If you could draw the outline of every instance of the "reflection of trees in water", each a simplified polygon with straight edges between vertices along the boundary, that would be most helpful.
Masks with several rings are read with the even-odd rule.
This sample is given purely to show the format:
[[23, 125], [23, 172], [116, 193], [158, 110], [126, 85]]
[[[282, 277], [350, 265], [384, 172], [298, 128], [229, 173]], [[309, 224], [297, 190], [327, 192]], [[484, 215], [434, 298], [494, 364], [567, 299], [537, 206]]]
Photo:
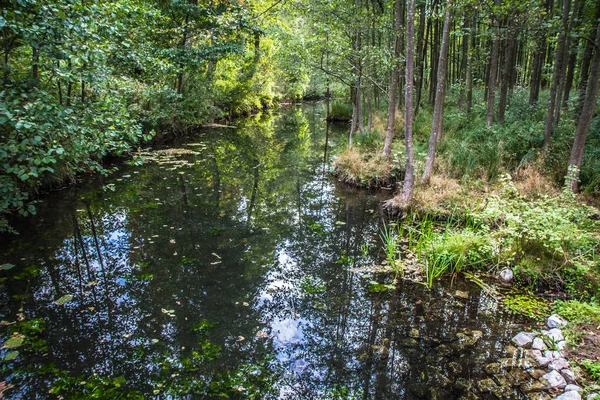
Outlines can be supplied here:
[[[40, 277], [32, 283], [33, 299], [25, 304], [26, 318], [45, 317], [48, 321], [48, 361], [76, 375], [126, 376], [129, 385], [150, 394], [156, 383], [164, 383], [162, 391], [186, 392], [202, 379], [207, 384], [258, 362], [271, 352], [279, 357], [284, 373], [275, 383], [261, 382], [294, 397], [322, 397], [337, 391], [341, 395], [346, 391], [367, 398], [403, 397], [409, 385], [421, 382], [430, 386], [438, 377], [426, 368], [435, 365], [445, 374], [448, 359], [439, 359], [435, 348], [464, 327], [483, 330], [484, 338], [472, 355], [463, 356], [463, 377], [495, 352], [494, 326], [507, 323], [476, 296], [462, 306], [440, 287], [433, 292], [404, 283], [392, 294], [368, 294], [365, 280], [349, 270], [355, 264], [365, 263], [359, 247], [366, 241], [376, 239], [383, 222], [377, 201], [371, 195], [333, 184], [326, 174], [329, 136], [336, 137], [321, 124], [323, 111], [316, 117], [293, 107], [275, 118], [240, 122], [238, 130], [220, 129], [180, 145], [190, 151], [158, 157], [140, 167], [125, 167], [107, 183], [114, 184], [114, 192], [93, 188], [55, 194], [39, 210], [40, 226], [31, 220], [18, 228], [24, 233], [10, 245], [20, 250], [7, 258], [27, 257], [20, 265], [35, 264], [41, 268]], [[288, 342], [271, 331], [274, 342], [254, 336], [267, 327], [287, 330]], [[326, 284], [327, 290], [310, 294], [301, 287], [307, 278]], [[414, 348], [406, 345], [409, 328], [419, 328], [422, 338]], [[45, 391], [42, 378], [29, 382], [30, 393]], [[75, 300], [61, 307], [52, 303], [63, 294], [72, 294]], [[208, 320], [210, 328], [193, 331]], [[11, 302], [12, 316], [21, 303]], [[7, 289], [16, 293], [22, 286], [16, 285]], [[66, 193], [78, 200], [62, 200]]]

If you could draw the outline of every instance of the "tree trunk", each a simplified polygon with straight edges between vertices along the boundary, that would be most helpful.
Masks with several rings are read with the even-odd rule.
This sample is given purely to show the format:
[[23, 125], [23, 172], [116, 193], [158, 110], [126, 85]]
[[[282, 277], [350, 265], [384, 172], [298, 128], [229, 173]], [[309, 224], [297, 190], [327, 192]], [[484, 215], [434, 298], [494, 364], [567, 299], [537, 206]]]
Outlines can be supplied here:
[[[594, 51], [594, 44], [590, 41], [586, 41], [586, 45], [584, 54], [582, 60], [580, 70], [580, 78], [578, 90], [578, 98], [577, 107], [575, 113], [576, 118], [579, 116], [583, 107], [586, 96], [587, 86], [589, 75], [589, 70], [592, 58]], [[596, 10], [594, 22], [600, 20], [600, 0], [596, 6]]]
[[447, 63], [449, 35], [451, 15], [451, 10], [447, 9], [445, 14], [442, 40], [438, 66], [438, 72], [435, 103], [428, 152], [424, 174], [421, 182], [428, 183], [433, 172], [435, 160], [435, 154], [437, 142], [441, 139], [443, 124], [443, 112], [445, 92], [445, 83]]
[[473, 52], [475, 48], [476, 40], [475, 30], [476, 26], [474, 14], [471, 18], [471, 27], [472, 31], [470, 37], [471, 45], [470, 47], [471, 49], [468, 54], [468, 58], [466, 78], [467, 90], [466, 107], [466, 111], [467, 115], [470, 114], [472, 104], [473, 94]]
[[[567, 73], [564, 86], [564, 92], [562, 104], [562, 108], [567, 109], [568, 107], [568, 102], [573, 83], [577, 57], [577, 52], [579, 45], [579, 41], [575, 38], [567, 49], [569, 52], [569, 57]], [[569, 26], [569, 32], [575, 32], [579, 27], [583, 11], [583, 2], [580, 0], [575, 0], [574, 7]]]
[[[585, 145], [587, 137], [596, 108], [600, 86], [600, 51], [595, 50], [586, 95], [582, 111], [577, 125], [575, 137], [569, 161], [569, 167], [566, 184], [575, 194], [579, 189], [579, 178], [581, 165], [584, 153]], [[600, 27], [596, 27], [595, 48], [600, 50]]]
[[37, 45], [33, 45], [32, 48], [32, 84], [33, 88], [38, 86], [39, 76], [39, 49]]
[[417, 43], [418, 56], [417, 59], [417, 77], [416, 90], [415, 107], [414, 116], [417, 116], [420, 106], [424, 74], [424, 66], [427, 53], [426, 49], [430, 28], [430, 23], [426, 30], [425, 5], [423, 5], [420, 10], [419, 21], [419, 35]]
[[413, 135], [413, 109], [412, 105], [414, 72], [414, 30], [415, 8], [415, 0], [407, 0], [407, 15], [406, 38], [406, 60], [405, 79], [406, 83], [405, 100], [405, 139], [406, 161], [405, 174], [402, 193], [402, 201], [407, 205], [411, 202], [414, 185], [414, 151], [412, 133]]
[[395, 0], [395, 34], [394, 53], [396, 60], [393, 71], [391, 73], [391, 79], [389, 91], [388, 117], [386, 129], [386, 134], [382, 156], [388, 159], [391, 153], [392, 140], [394, 135], [396, 106], [396, 95], [398, 84], [399, 59], [401, 54], [401, 48], [402, 44], [400, 34], [402, 27], [402, 0]]
[[560, 83], [563, 61], [564, 50], [566, 38], [566, 26], [568, 19], [570, 4], [570, 0], [563, 0], [562, 11], [562, 24], [556, 48], [554, 66], [551, 85], [546, 119], [544, 133], [544, 139], [542, 149], [543, 153], [547, 152], [550, 142], [550, 138], [555, 127], [555, 108], [557, 104], [557, 100]]
[[462, 37], [462, 50], [460, 67], [459, 69], [461, 74], [460, 83], [459, 107], [464, 111], [466, 107], [466, 86], [468, 63], [470, 34], [471, 34], [469, 25], [470, 21], [470, 16], [466, 16], [465, 19], [466, 24], [466, 29]]
[[504, 123], [506, 107], [507, 105], [508, 91], [511, 85], [512, 75], [514, 60], [514, 51], [515, 41], [513, 28], [509, 24], [508, 29], [508, 36], [506, 40], [505, 52], [505, 62], [501, 84], [501, 88], [498, 109], [498, 121], [501, 125]]
[[488, 89], [486, 125], [490, 129], [494, 121], [495, 93], [497, 75], [499, 51], [500, 42], [499, 19], [495, 23], [495, 30], [494, 28], [495, 35], [492, 46], [489, 71]]

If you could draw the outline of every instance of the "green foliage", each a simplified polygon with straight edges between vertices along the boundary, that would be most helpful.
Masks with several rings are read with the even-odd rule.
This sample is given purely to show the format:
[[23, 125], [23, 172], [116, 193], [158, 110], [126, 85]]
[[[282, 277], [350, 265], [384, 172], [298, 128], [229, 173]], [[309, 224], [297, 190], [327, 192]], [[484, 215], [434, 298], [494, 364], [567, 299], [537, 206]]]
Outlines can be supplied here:
[[512, 313], [525, 316], [539, 322], [543, 321], [548, 315], [551, 307], [549, 303], [533, 295], [517, 294], [515, 295], [508, 295], [503, 298], [503, 303], [507, 310]]
[[577, 300], [570, 300], [566, 301], [555, 301], [555, 311], [560, 315], [572, 323], [577, 324], [581, 324], [586, 323], [595, 325], [600, 324], [600, 305], [594, 302], [588, 303]]
[[433, 281], [447, 272], [453, 274], [469, 270], [479, 269], [487, 265], [492, 259], [492, 249], [487, 232], [471, 226], [464, 227], [449, 221], [440, 225], [435, 224], [431, 217], [425, 217], [418, 222], [416, 226], [408, 226], [408, 235], [409, 247], [416, 255], [423, 268], [426, 283], [427, 287], [432, 287]]
[[589, 360], [582, 360], [581, 364], [587, 371], [590, 375], [592, 379], [596, 380], [599, 384], [600, 382], [600, 362], [593, 361]]
[[593, 273], [598, 268], [598, 256], [596, 252], [599, 240], [600, 224], [592, 217], [598, 212], [594, 209], [577, 202], [573, 194], [567, 190], [555, 197], [545, 196], [535, 201], [528, 200], [519, 194], [512, 182], [510, 176], [506, 176], [500, 193], [490, 196], [486, 206], [482, 211], [473, 214], [473, 217], [490, 231], [494, 246], [498, 249], [498, 263], [518, 264], [517, 273], [528, 275], [534, 281], [540, 278], [550, 279], [554, 274], [560, 274], [566, 281], [566, 288], [572, 292], [589, 297], [594, 296], [598, 288], [598, 282]]

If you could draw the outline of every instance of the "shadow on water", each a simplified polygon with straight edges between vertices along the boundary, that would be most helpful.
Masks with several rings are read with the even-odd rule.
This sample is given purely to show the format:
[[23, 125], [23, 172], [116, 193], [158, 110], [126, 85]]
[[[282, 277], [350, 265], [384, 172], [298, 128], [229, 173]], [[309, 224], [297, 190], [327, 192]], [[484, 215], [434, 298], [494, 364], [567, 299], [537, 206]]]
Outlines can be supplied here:
[[[236, 129], [220, 128], [199, 132], [195, 137], [145, 155], [144, 166], [121, 166], [119, 172], [102, 182], [95, 181], [48, 195], [38, 207], [38, 217], [14, 222], [21, 234], [0, 244], [1, 262], [16, 265], [2, 275], [1, 298], [2, 338], [22, 338], [22, 345], [1, 351], [4, 358], [2, 372], [7, 398], [93, 397], [98, 398], [214, 398], [226, 395], [232, 398], [459, 398], [483, 372], [483, 365], [498, 356], [512, 333], [510, 317], [499, 311], [495, 300], [467, 282], [441, 283], [432, 290], [409, 282], [401, 282], [393, 293], [369, 293], [367, 279], [352, 271], [352, 267], [372, 265], [376, 256], [360, 250], [365, 242], [375, 242], [384, 219], [379, 204], [386, 194], [364, 193], [336, 184], [329, 174], [331, 153], [345, 141], [345, 132], [325, 132], [323, 105], [311, 104], [282, 110], [278, 116], [240, 121]], [[456, 288], [469, 293], [466, 299], [452, 296]]]

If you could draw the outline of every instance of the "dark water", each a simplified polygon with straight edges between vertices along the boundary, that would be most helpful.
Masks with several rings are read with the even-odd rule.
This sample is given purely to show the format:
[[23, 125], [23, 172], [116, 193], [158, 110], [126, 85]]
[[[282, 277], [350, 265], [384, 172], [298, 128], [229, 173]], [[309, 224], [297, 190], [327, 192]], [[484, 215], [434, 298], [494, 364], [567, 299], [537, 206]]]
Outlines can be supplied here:
[[[331, 132], [326, 139], [322, 105], [289, 108], [274, 116], [240, 121], [237, 129], [215, 128], [147, 156], [143, 166], [122, 165], [116, 174], [46, 196], [38, 206], [38, 217], [15, 222], [21, 236], [2, 239], [0, 264], [11, 263], [16, 267], [2, 273], [0, 293], [3, 340], [16, 333], [24, 342], [19, 348], [2, 350], [2, 357], [18, 349], [16, 360], [2, 362], [2, 380], [15, 387], [3, 394], [9, 398], [184, 398], [214, 398], [224, 395], [234, 398], [458, 398], [466, 393], [463, 384], [484, 377], [483, 366], [498, 355], [513, 333], [510, 318], [499, 310], [496, 301], [465, 281], [441, 282], [430, 291], [421, 285], [401, 281], [393, 292], [369, 293], [370, 275], [363, 277], [353, 270], [380, 261], [377, 245], [378, 233], [385, 219], [379, 203], [387, 195], [361, 192], [336, 184], [329, 174], [331, 153], [343, 145], [345, 133]], [[472, 346], [456, 337], [469, 338], [469, 329], [483, 332], [480, 340]], [[454, 298], [456, 288], [470, 293], [468, 299]], [[63, 305], [54, 302], [67, 294], [74, 298]]]

